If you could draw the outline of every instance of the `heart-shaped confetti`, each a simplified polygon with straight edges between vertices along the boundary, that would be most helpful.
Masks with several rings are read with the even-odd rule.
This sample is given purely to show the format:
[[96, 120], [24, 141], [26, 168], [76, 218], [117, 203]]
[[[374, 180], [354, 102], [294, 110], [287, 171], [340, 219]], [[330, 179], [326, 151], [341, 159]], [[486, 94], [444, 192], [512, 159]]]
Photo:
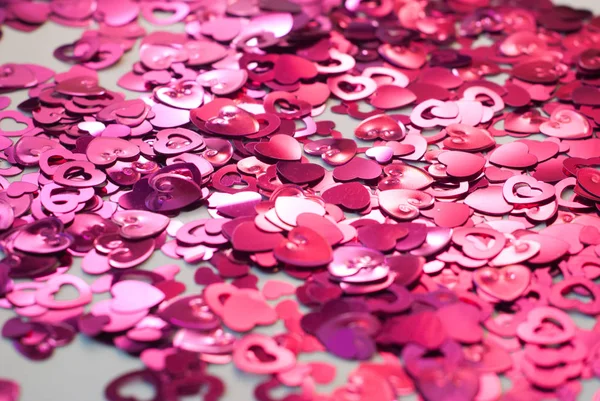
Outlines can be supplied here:
[[[106, 380], [105, 399], [120, 401], [144, 397], [130, 383], [141, 380], [153, 387], [153, 400], [195, 397], [218, 401], [233, 382], [207, 364], [232, 364], [241, 374], [237, 387], [263, 401], [285, 386], [298, 388], [283, 398], [331, 400], [392, 400], [412, 395], [427, 400], [589, 399], [600, 372], [597, 330], [592, 329], [599, 313], [600, 227], [600, 141], [592, 136], [600, 120], [598, 93], [600, 22], [591, 11], [545, 1], [531, 3], [452, 0], [446, 2], [237, 0], [229, 2], [55, 0], [51, 2], [11, 1], [0, 4], [0, 35], [10, 42], [18, 30], [32, 62], [21, 63], [8, 45], [0, 71], [0, 207], [0, 308], [18, 315], [3, 322], [2, 335], [23, 358], [48, 360], [79, 335], [93, 337], [141, 359], [144, 367], [112, 379], [93, 374], [93, 384]], [[46, 43], [41, 34], [62, 32], [64, 26], [86, 29], [52, 51], [57, 72], [36, 63], [42, 53], [27, 43]], [[15, 381], [0, 378], [0, 399], [17, 400], [21, 390]], [[324, 352], [340, 357], [335, 366], [316, 360], [305, 363], [307, 352], [317, 357]], [[17, 369], [8, 376], [30, 385], [32, 380]], [[70, 388], [69, 377], [49, 374], [63, 388]], [[156, 252], [175, 261], [157, 267]], [[258, 334], [276, 323], [277, 335]], [[337, 377], [333, 388], [314, 390], [314, 384], [330, 384]], [[358, 361], [355, 370], [343, 369], [347, 360]], [[135, 92], [135, 96], [110, 90], [116, 86]], [[253, 375], [271, 375], [251, 385]], [[57, 370], [52, 359], [40, 368]], [[91, 286], [81, 274], [96, 275]], [[513, 382], [509, 390], [500, 385], [506, 378]]]

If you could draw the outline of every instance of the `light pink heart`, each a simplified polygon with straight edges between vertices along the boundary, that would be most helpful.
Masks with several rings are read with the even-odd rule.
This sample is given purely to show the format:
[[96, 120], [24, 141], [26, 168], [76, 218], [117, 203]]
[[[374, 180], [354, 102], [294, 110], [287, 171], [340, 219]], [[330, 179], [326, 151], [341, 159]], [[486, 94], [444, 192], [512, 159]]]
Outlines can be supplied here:
[[266, 299], [271, 300], [277, 299], [281, 297], [286, 295], [290, 295], [294, 294], [296, 290], [295, 286], [289, 283], [281, 281], [275, 280], [270, 280], [265, 283], [262, 292]]
[[122, 313], [131, 313], [138, 312], [152, 308], [164, 300], [165, 294], [153, 286], [142, 281], [130, 280], [125, 280], [117, 283], [111, 288], [111, 292], [114, 297], [112, 304], [112, 308], [115, 312]]
[[394, 154], [394, 150], [392, 148], [385, 146], [376, 146], [368, 149], [365, 153], [368, 157], [375, 159], [378, 163], [384, 163], [389, 162], [392, 158]]

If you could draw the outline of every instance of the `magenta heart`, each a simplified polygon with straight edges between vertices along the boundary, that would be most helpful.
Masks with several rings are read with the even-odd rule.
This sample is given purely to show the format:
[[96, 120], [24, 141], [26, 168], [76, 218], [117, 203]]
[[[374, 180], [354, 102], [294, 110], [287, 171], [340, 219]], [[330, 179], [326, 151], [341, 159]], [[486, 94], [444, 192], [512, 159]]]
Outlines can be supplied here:
[[152, 106], [152, 111], [156, 116], [150, 120], [151, 124], [156, 128], [169, 128], [178, 127], [187, 124], [190, 120], [190, 115], [189, 110], [170, 107], [159, 103]]
[[425, 216], [433, 219], [437, 226], [442, 227], [452, 228], [461, 226], [466, 223], [471, 215], [472, 210], [467, 204], [450, 202], [435, 202], [433, 208], [425, 210], [421, 210], [421, 214]]
[[241, 291], [252, 291], [250, 290], [243, 290], [233, 294], [226, 300], [224, 304], [222, 316], [224, 324], [231, 329], [237, 331], [242, 332], [250, 330], [259, 325], [269, 325], [274, 323], [278, 318], [277, 314], [273, 308], [256, 292], [245, 293]]
[[520, 205], [533, 205], [543, 203], [555, 198], [554, 186], [550, 184], [538, 181], [532, 176], [521, 175], [511, 177], [504, 183], [502, 193], [505, 199], [508, 203]]
[[322, 198], [328, 203], [339, 205], [350, 210], [362, 210], [371, 204], [371, 197], [368, 189], [363, 185], [357, 182], [350, 182], [331, 187], [322, 193]]
[[78, 321], [78, 327], [80, 332], [88, 336], [93, 337], [101, 333], [103, 328], [110, 322], [110, 317], [105, 315], [96, 316], [92, 314], [88, 314], [80, 317]]
[[503, 195], [503, 186], [492, 185], [485, 188], [478, 189], [472, 192], [465, 198], [464, 203], [468, 205], [476, 211], [493, 215], [502, 215], [513, 210], [513, 206], [506, 201]]
[[279, 233], [268, 233], [257, 228], [253, 221], [248, 221], [240, 224], [234, 229], [231, 240], [234, 249], [244, 252], [261, 252], [270, 251], [281, 243], [285, 238]]
[[199, 107], [203, 102], [204, 90], [200, 85], [192, 81], [183, 81], [171, 86], [155, 88], [154, 92], [154, 96], [160, 101], [165, 104], [176, 108], [190, 110]]
[[507, 114], [504, 123], [505, 130], [522, 133], [535, 133], [539, 132], [540, 125], [549, 120], [542, 116], [538, 110], [534, 109], [521, 113], [512, 112]]
[[[282, 371], [286, 371], [294, 367], [296, 363], [296, 358], [293, 352], [284, 347], [279, 345], [273, 338], [254, 333], [248, 335], [237, 341], [233, 356], [234, 363], [240, 370], [257, 374], [273, 374]], [[253, 350], [260, 350], [262, 355], [268, 355], [269, 357], [265, 362], [255, 356], [247, 357], [250, 355], [255, 355]]]
[[582, 243], [587, 244], [596, 245], [600, 244], [600, 231], [597, 227], [593, 226], [583, 226], [585, 227], [581, 230], [579, 238]]
[[558, 143], [548, 140], [542, 141], [538, 141], [526, 139], [522, 139], [516, 142], [527, 144], [529, 153], [536, 156], [538, 162], [542, 162], [555, 157], [559, 153], [560, 147]]
[[310, 163], [303, 163], [296, 161], [281, 161], [277, 163], [277, 172], [282, 179], [289, 182], [300, 185], [317, 182], [323, 178], [325, 174], [325, 170], [321, 165]]
[[502, 97], [506, 105], [517, 108], [526, 106], [532, 101], [531, 96], [526, 89], [514, 84], [505, 83], [504, 87], [508, 93]]
[[495, 146], [495, 140], [487, 130], [480, 128], [473, 127], [463, 124], [452, 124], [446, 127], [446, 131], [450, 137], [443, 141], [444, 146], [452, 150], [475, 151], [486, 149]]
[[2, 74], [0, 74], [0, 88], [22, 88], [31, 86], [37, 84], [37, 79], [34, 71], [21, 64], [5, 64], [0, 66], [0, 70], [2, 70]]
[[[154, 212], [167, 212], [181, 209], [192, 204], [203, 197], [201, 188], [193, 181], [176, 174], [157, 174], [146, 182], [149, 187], [148, 192], [144, 200], [145, 207]], [[134, 192], [138, 184], [142, 186], [145, 180], [139, 180], [134, 188]]]
[[190, 66], [201, 66], [213, 63], [224, 58], [227, 54], [228, 49], [216, 42], [207, 40], [203, 40], [199, 41], [190, 41], [186, 43], [184, 47], [188, 57], [186, 64]]
[[501, 268], [485, 267], [476, 270], [473, 275], [473, 280], [479, 289], [495, 298], [503, 301], [510, 302], [520, 297], [529, 285], [531, 278], [531, 271], [526, 267], [522, 265], [510, 265]]
[[290, 54], [284, 54], [279, 57], [275, 64], [274, 71], [275, 79], [282, 84], [292, 84], [302, 79], [308, 80], [309, 79], [313, 79], [318, 73], [314, 63], [309, 60]]
[[411, 90], [395, 85], [380, 85], [369, 99], [369, 103], [374, 107], [385, 110], [392, 109], [401, 108], [410, 104], [416, 100], [416, 96]]
[[596, 197], [600, 197], [600, 176], [597, 170], [591, 167], [586, 167], [584, 168], [580, 168], [577, 172], [577, 183], [586, 191], [590, 193]]
[[303, 213], [297, 216], [297, 226], [307, 227], [319, 233], [327, 240], [330, 245], [334, 246], [340, 243], [344, 238], [344, 234], [338, 226], [327, 217], [312, 213]]
[[323, 236], [311, 229], [306, 227], [297, 227], [288, 233], [287, 240], [283, 241], [273, 249], [273, 253], [276, 259], [282, 262], [301, 267], [312, 267], [323, 266], [329, 263], [333, 257], [331, 246]]
[[255, 133], [260, 129], [259, 123], [251, 113], [232, 105], [228, 105], [219, 109], [217, 116], [212, 116], [205, 122], [205, 128], [214, 133], [229, 136], [243, 136]]
[[[171, 3], [163, 1], [151, 1], [153, 2], [141, 3], [141, 13], [146, 20], [156, 25], [170, 25], [178, 22], [184, 19], [188, 14], [190, 10], [190, 6], [184, 2], [175, 2]], [[162, 18], [158, 18], [155, 14], [156, 11], [160, 11], [170, 13], [169, 17]]]
[[456, 117], [459, 113], [459, 109], [457, 103], [451, 101], [447, 101], [437, 106], [432, 107], [430, 112], [433, 116], [441, 118], [448, 119]]
[[461, 78], [453, 74], [451, 70], [447, 68], [439, 67], [432, 67], [422, 71], [422, 72], [418, 82], [434, 85], [448, 89], [453, 89], [458, 87], [464, 82]]
[[485, 175], [488, 180], [493, 183], [502, 182], [506, 181], [506, 180], [514, 175], [513, 171], [505, 169], [504, 170], [494, 166], [488, 166], [485, 170]]
[[[100, 2], [97, 7], [96, 11], [102, 16], [103, 22], [110, 26], [121, 26], [126, 24], [137, 18], [140, 10], [140, 7], [138, 3], [128, 0], [124, 1], [120, 1]], [[70, 12], [66, 18], [72, 18]], [[69, 7], [69, 11], [73, 10]]]
[[[377, 83], [371, 78], [363, 76], [355, 76], [348, 74], [343, 74], [338, 76], [328, 78], [327, 83], [332, 93], [339, 98], [345, 101], [350, 102], [363, 99], [374, 93], [377, 88]], [[352, 91], [342, 88], [363, 88], [359, 90], [353, 89]], [[339, 111], [346, 115], [347, 111], [347, 107], [346, 110], [340, 109]]]
[[[385, 143], [385, 147], [390, 147], [393, 151], [393, 156], [401, 158], [405, 156], [409, 156], [417, 152], [415, 145], [408, 143], [402, 143], [395, 141], [389, 141]], [[411, 138], [408, 138], [407, 142], [411, 142]], [[406, 137], [403, 139], [407, 139]]]
[[505, 167], [511, 168], [524, 169], [533, 166], [538, 163], [538, 158], [533, 154], [529, 153], [529, 147], [524, 142], [512, 142], [500, 146], [493, 151], [489, 159], [491, 163]]
[[446, 165], [446, 173], [450, 176], [458, 178], [467, 178], [481, 173], [486, 163], [486, 159], [478, 154], [474, 154], [460, 151], [449, 151], [440, 153], [437, 158], [440, 163]]
[[[428, 349], [436, 349], [444, 343], [447, 339], [447, 334], [437, 314], [431, 311], [424, 311], [408, 315], [400, 315], [395, 318], [392, 323], [387, 325], [386, 330], [381, 332], [378, 337], [378, 342], [386, 343], [390, 339], [397, 344], [401, 344], [414, 343]], [[427, 336], [422, 334], [427, 332]]]
[[235, 38], [239, 33], [242, 26], [241, 22], [242, 20], [238, 18], [230, 18], [225, 17], [221, 18], [215, 18], [202, 23], [201, 28], [202, 34], [212, 36], [216, 41], [227, 42]]
[[600, 91], [596, 87], [584, 85], [577, 88], [572, 92], [571, 96], [573, 103], [580, 105], [596, 106], [600, 106]]
[[360, 227], [357, 230], [357, 239], [366, 247], [383, 252], [388, 252], [394, 249], [397, 242], [408, 235], [408, 230], [405, 228], [397, 224], [373, 224]]
[[205, 87], [209, 87], [212, 93], [216, 95], [224, 95], [232, 93], [240, 89], [247, 82], [248, 74], [246, 70], [239, 70], [218, 69], [209, 71], [199, 74], [196, 80], [199, 84]]
[[59, 252], [68, 248], [72, 244], [73, 239], [70, 235], [63, 233], [63, 225], [59, 219], [55, 218], [45, 218], [34, 222], [22, 228], [13, 240], [13, 247], [24, 252], [29, 252], [37, 254], [49, 254]]
[[394, 155], [394, 151], [391, 147], [383, 146], [377, 146], [370, 148], [365, 152], [366, 156], [375, 160], [380, 163], [386, 163], [390, 161]]
[[590, 137], [592, 135], [593, 129], [587, 118], [583, 115], [573, 110], [564, 108], [558, 108], [552, 112], [550, 120], [543, 123], [539, 126], [539, 130], [544, 134], [552, 137], [564, 139], [578, 139]]
[[32, 331], [33, 327], [31, 323], [23, 321], [18, 316], [13, 318], [9, 319], [3, 324], [1, 335], [5, 338], [19, 338], [28, 335]]
[[206, 286], [215, 283], [220, 283], [224, 281], [219, 275], [214, 272], [212, 268], [208, 267], [202, 267], [197, 269], [194, 275], [194, 281], [199, 285]]
[[[460, 302], [451, 303], [444, 305], [437, 310], [436, 313], [449, 337], [462, 343], [480, 343], [483, 338], [483, 330], [480, 324], [481, 316], [480, 310], [472, 304], [458, 301]], [[460, 325], [456, 324], [458, 320], [462, 321]]]
[[359, 157], [355, 157], [344, 165], [336, 167], [333, 172], [333, 176], [336, 180], [343, 181], [350, 181], [354, 179], [372, 180], [379, 177], [382, 172], [381, 166], [376, 162], [372, 160]]
[[264, 142], [258, 143], [255, 147], [256, 152], [265, 157], [285, 161], [296, 161], [301, 159], [302, 155], [302, 148], [296, 139], [290, 136], [281, 134], [277, 134], [272, 136], [268, 142]]

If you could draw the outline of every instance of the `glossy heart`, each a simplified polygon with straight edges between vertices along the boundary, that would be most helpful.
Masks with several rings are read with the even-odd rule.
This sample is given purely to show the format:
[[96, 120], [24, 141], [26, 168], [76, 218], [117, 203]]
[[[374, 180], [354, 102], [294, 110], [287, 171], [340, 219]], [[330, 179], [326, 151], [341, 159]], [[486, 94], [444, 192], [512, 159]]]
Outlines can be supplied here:
[[524, 169], [537, 165], [538, 159], [534, 154], [530, 153], [527, 144], [520, 142], [512, 142], [500, 146], [493, 151], [489, 159], [491, 163], [509, 168]]
[[111, 306], [114, 311], [121, 313], [134, 313], [149, 309], [163, 301], [165, 297], [164, 293], [153, 286], [142, 281], [132, 280], [124, 280], [117, 283], [112, 286], [111, 291], [113, 298]]
[[[576, 327], [573, 322], [570, 316], [561, 310], [551, 307], [541, 306], [533, 309], [528, 312], [526, 321], [519, 324], [517, 328], [517, 334], [520, 338], [529, 343], [544, 345], [560, 344], [569, 341], [575, 334]], [[541, 325], [545, 321], [557, 322], [556, 326], [560, 330], [554, 330], [549, 333], [545, 332], [539, 330]]]
[[241, 332], [249, 331], [258, 325], [269, 325], [275, 323], [278, 317], [275, 311], [265, 300], [260, 293], [254, 290], [246, 291], [242, 290], [229, 296], [224, 303], [222, 314], [223, 321], [227, 327], [233, 330]]
[[[271, 374], [287, 370], [293, 367], [296, 362], [295, 355], [288, 349], [278, 345], [276, 341], [270, 337], [259, 334], [248, 334], [237, 342], [233, 355], [234, 363], [240, 370], [251, 373], [262, 374]], [[262, 361], [254, 356], [252, 349], [260, 348], [271, 357], [269, 361]]]
[[255, 223], [252, 221], [241, 223], [234, 229], [231, 240], [234, 249], [244, 252], [261, 252], [270, 251], [284, 241], [284, 237], [279, 233], [271, 233], [265, 232], [256, 227]]
[[504, 128], [509, 131], [524, 133], [536, 133], [540, 131], [540, 125], [548, 121], [548, 119], [542, 116], [538, 110], [533, 109], [525, 112], [514, 112], [508, 113], [504, 121]]
[[158, 235], [166, 229], [170, 222], [169, 218], [159, 214], [141, 210], [131, 210], [127, 211], [117, 211], [112, 216], [112, 221], [118, 225], [121, 226], [120, 231], [121, 236], [128, 239], [140, 239]]
[[502, 266], [518, 264], [523, 262], [531, 258], [539, 253], [541, 246], [539, 242], [524, 240], [512, 240], [511, 242], [506, 244], [504, 249], [493, 259], [488, 263], [492, 266]]
[[[516, 205], [534, 205], [539, 204], [553, 200], [555, 197], [555, 193], [553, 185], [541, 182], [530, 176], [522, 175], [510, 177], [504, 184], [502, 192], [504, 197], [508, 203]], [[518, 191], [523, 188], [527, 190], [527, 194], [522, 197], [523, 192]]]
[[396, 224], [372, 224], [357, 228], [357, 238], [365, 247], [383, 252], [388, 252], [394, 249], [398, 241], [407, 236], [409, 232], [406, 228]]
[[295, 55], [288, 54], [284, 54], [280, 56], [275, 64], [274, 73], [275, 80], [283, 84], [293, 84], [301, 79], [308, 80], [313, 79], [317, 74], [317, 70], [314, 63], [307, 59], [299, 57]]
[[167, 105], [172, 107], [189, 110], [197, 108], [201, 106], [203, 102], [204, 90], [200, 85], [192, 81], [182, 81], [170, 86], [165, 86], [157, 87], [154, 91], [154, 95], [158, 100]]
[[365, 208], [371, 204], [371, 197], [368, 189], [362, 184], [355, 182], [350, 182], [334, 186], [329, 188], [322, 193], [322, 197], [326, 202], [341, 206], [350, 210], [360, 210]]
[[[202, 197], [202, 190], [194, 181], [184, 178], [176, 174], [160, 173], [154, 175], [147, 181], [148, 193], [144, 200], [145, 206], [150, 210], [156, 212], [164, 212], [178, 210], [195, 202]], [[142, 184], [144, 179], [137, 182]]]
[[373, 107], [384, 110], [401, 108], [413, 103], [416, 99], [416, 95], [411, 90], [395, 85], [380, 85], [369, 99], [369, 102]]
[[289, 136], [281, 134], [277, 134], [272, 136], [269, 142], [263, 142], [259, 143], [255, 146], [255, 150], [262, 156], [278, 160], [291, 161], [299, 160], [302, 156], [302, 149], [297, 140]]
[[[424, 128], [431, 128], [439, 125], [442, 126], [448, 126], [452, 124], [460, 123], [461, 117], [458, 111], [458, 108], [454, 108], [454, 102], [445, 102], [435, 99], [428, 99], [419, 104], [415, 107], [413, 109], [410, 116], [411, 121], [418, 126]], [[429, 111], [433, 114], [434, 109], [438, 112], [438, 116], [433, 115], [434, 116], [430, 118], [424, 114]]]
[[406, 189], [392, 189], [379, 192], [379, 200], [380, 206], [386, 213], [399, 220], [412, 220], [419, 215], [419, 210], [427, 208], [434, 204], [434, 197], [422, 191]]
[[485, 267], [478, 269], [474, 272], [473, 279], [478, 288], [495, 298], [506, 302], [510, 302], [520, 297], [529, 285], [531, 278], [531, 271], [526, 267], [522, 265], [510, 265], [500, 268]]
[[355, 157], [344, 165], [336, 167], [333, 172], [333, 176], [336, 180], [343, 181], [350, 181], [354, 179], [372, 180], [380, 176], [382, 171], [381, 166], [376, 162], [372, 160], [359, 157]]
[[437, 158], [439, 162], [446, 166], [445, 172], [450, 176], [458, 178], [466, 178], [481, 173], [486, 163], [485, 158], [479, 155], [458, 151], [447, 151], [439, 154]]
[[489, 259], [494, 257], [503, 250], [506, 243], [506, 237], [501, 233], [493, 229], [482, 227], [466, 227], [464, 228], [458, 228], [453, 231], [452, 239], [455, 244], [462, 246], [463, 253], [471, 258], [480, 259]]
[[324, 168], [317, 164], [309, 163], [303, 163], [295, 161], [281, 161], [277, 163], [277, 174], [285, 181], [300, 185], [317, 182], [323, 179], [325, 172]]
[[[338, 76], [328, 78], [327, 83], [328, 84], [332, 94], [345, 101], [355, 101], [363, 99], [373, 94], [377, 88], [377, 84], [373, 79], [363, 76], [354, 76], [347, 74], [343, 74]], [[362, 86], [362, 90], [346, 90], [341, 88], [357, 88]]]
[[513, 210], [513, 205], [508, 202], [504, 197], [503, 192], [503, 187], [498, 185], [492, 185], [485, 188], [480, 188], [472, 192], [465, 198], [464, 202], [472, 208], [483, 213], [495, 215], [502, 215]]
[[577, 172], [577, 183], [584, 189], [588, 192], [597, 197], [600, 197], [600, 175], [597, 169], [587, 167], [589, 168], [580, 168]]
[[139, 155], [140, 149], [134, 144], [126, 140], [120, 138], [102, 137], [97, 137], [90, 142], [86, 150], [86, 155], [89, 161], [99, 166], [104, 166], [109, 165], [120, 159], [126, 159], [133, 158]]
[[[36, 304], [52, 309], [69, 309], [79, 307], [87, 304], [92, 301], [92, 292], [89, 286], [81, 278], [71, 275], [65, 274], [52, 277], [48, 280], [43, 288], [37, 290], [35, 294]], [[70, 285], [76, 288], [78, 292], [78, 296], [75, 300], [62, 301], [54, 299], [54, 295], [59, 292], [61, 285]]]
[[472, 213], [471, 209], [467, 204], [450, 202], [435, 202], [432, 209], [422, 210], [420, 214], [433, 219], [437, 226], [442, 227], [452, 228], [461, 226], [466, 223]]
[[557, 108], [551, 115], [549, 121], [543, 123], [539, 126], [539, 130], [546, 135], [563, 139], [575, 139], [586, 138], [590, 136], [592, 132], [592, 128], [586, 117], [573, 110]]
[[446, 127], [446, 131], [449, 137], [443, 141], [445, 147], [452, 150], [473, 151], [479, 151], [487, 149], [495, 145], [495, 140], [488, 131], [484, 129], [463, 124], [451, 124]]
[[381, 114], [367, 118], [360, 123], [355, 130], [355, 136], [360, 139], [365, 140], [371, 140], [380, 139], [388, 141], [398, 141], [403, 139], [406, 134], [406, 129], [403, 125], [387, 115]]
[[212, 93], [218, 95], [224, 95], [232, 93], [244, 86], [248, 78], [248, 74], [246, 70], [234, 70], [216, 69], [198, 75], [196, 80], [201, 86], [210, 88]]
[[248, 112], [233, 105], [221, 107], [216, 116], [208, 118], [205, 124], [205, 128], [214, 133], [227, 136], [243, 136], [253, 134], [259, 131], [260, 127], [258, 122], [253, 115]]
[[388, 162], [392, 159], [394, 155], [394, 151], [392, 148], [385, 146], [376, 146], [368, 149], [365, 153], [367, 157], [374, 159], [379, 163], [383, 164]]
[[297, 227], [288, 233], [287, 239], [274, 248], [273, 251], [275, 258], [281, 262], [302, 267], [316, 267], [325, 265], [331, 261], [333, 257], [332, 248], [325, 238], [318, 233], [311, 229], [306, 227]]
[[37, 254], [50, 254], [62, 251], [70, 247], [73, 241], [71, 236], [63, 232], [63, 224], [58, 218], [44, 218], [36, 221], [20, 229], [18, 234], [14, 239], [14, 247], [22, 251]]

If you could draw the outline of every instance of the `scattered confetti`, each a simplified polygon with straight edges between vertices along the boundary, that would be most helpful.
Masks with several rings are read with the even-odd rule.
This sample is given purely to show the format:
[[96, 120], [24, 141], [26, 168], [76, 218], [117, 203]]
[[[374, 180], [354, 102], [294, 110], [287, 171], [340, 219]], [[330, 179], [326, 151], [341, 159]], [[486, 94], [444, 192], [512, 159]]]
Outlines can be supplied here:
[[[66, 64], [64, 73], [40, 65], [9, 63], [0, 66], [0, 92], [28, 91], [28, 99], [11, 109], [11, 98], [0, 96], [0, 120], [13, 119], [25, 128], [0, 131], [0, 306], [16, 315], [3, 323], [1, 334], [25, 359], [45, 361], [80, 334], [109, 344], [140, 358], [140, 369], [106, 381], [105, 397], [112, 401], [130, 400], [120, 392], [129, 382], [142, 380], [154, 388], [156, 401], [202, 394], [205, 401], [217, 401], [228, 392], [225, 384], [206, 370], [207, 364], [232, 364], [244, 375], [269, 375], [253, 390], [257, 400], [272, 400], [269, 391], [282, 385], [297, 390], [285, 400], [394, 400], [417, 392], [424, 401], [579, 400], [583, 379], [600, 379], [600, 324], [589, 330], [576, 326], [572, 312], [594, 318], [600, 314], [600, 150], [595, 133], [599, 125], [600, 19], [588, 11], [552, 5], [550, 0], [346, 1], [240, 0], [227, 2], [99, 0], [53, 2], [5, 2], [0, 5], [0, 24], [29, 33], [49, 22], [88, 29], [77, 40], [54, 49], [53, 56]], [[97, 71], [111, 68], [135, 47], [139, 58], [117, 82], [121, 88], [141, 94], [133, 100], [103, 87]], [[344, 383], [328, 393], [317, 386], [337, 379], [335, 367], [323, 361], [301, 362], [301, 354], [325, 351], [344, 362], [359, 361]], [[178, 281], [179, 265], [140, 266], [158, 252], [195, 267], [194, 284]], [[161, 26], [184, 23], [186, 33], [146, 32], [139, 19]], [[0, 400], [18, 400], [19, 384], [0, 378]], [[348, 133], [322, 115], [327, 109], [354, 122]], [[70, 269], [79, 257], [82, 271], [96, 279], [90, 286]], [[73, 300], [58, 300], [55, 295], [67, 284], [79, 293]], [[285, 331], [269, 337], [256, 328], [282, 323]], [[511, 379], [512, 387], [503, 390], [500, 377]], [[481, 37], [491, 41], [489, 45], [474, 44]]]

